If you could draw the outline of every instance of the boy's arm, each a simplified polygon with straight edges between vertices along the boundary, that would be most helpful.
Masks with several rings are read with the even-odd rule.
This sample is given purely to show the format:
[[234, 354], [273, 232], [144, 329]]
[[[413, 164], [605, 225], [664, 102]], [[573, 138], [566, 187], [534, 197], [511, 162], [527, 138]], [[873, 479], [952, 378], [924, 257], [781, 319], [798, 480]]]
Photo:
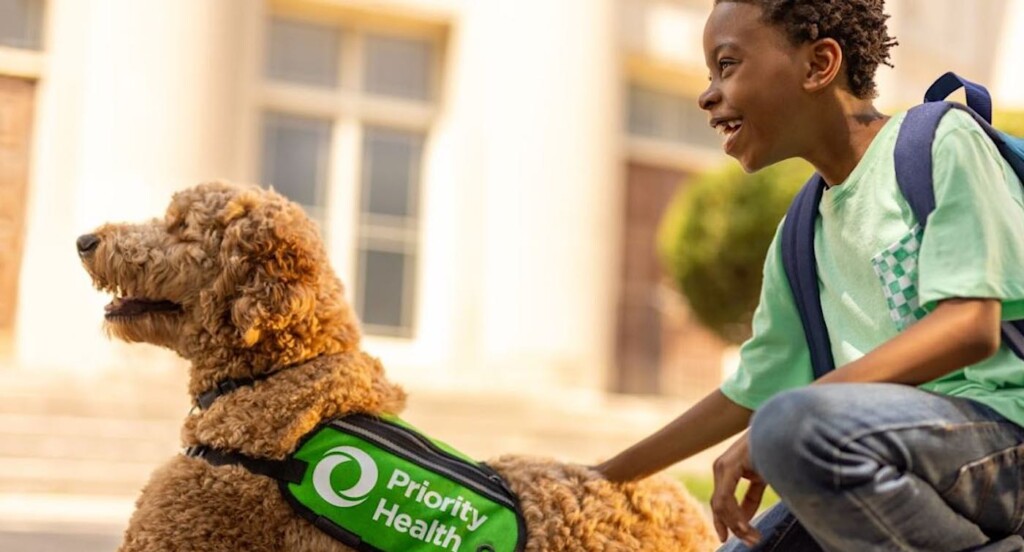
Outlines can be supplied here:
[[595, 468], [611, 481], [621, 482], [634, 480], [648, 476], [692, 455], [702, 451], [734, 435], [747, 427], [752, 411], [737, 405], [716, 389], [695, 405], [660, 430]]
[[1001, 302], [997, 299], [962, 299], [942, 300], [931, 313], [870, 353], [823, 376], [816, 383], [871, 382], [885, 382], [916, 385], [928, 382], [964, 367], [973, 365], [995, 354], [1000, 343]]
[[[886, 382], [912, 385], [926, 383], [958, 369], [978, 363], [996, 352], [1000, 342], [1001, 302], [997, 299], [949, 299], [939, 303], [933, 311], [918, 322], [868, 354], [829, 373], [813, 384]], [[751, 547], [761, 538], [749, 522], [760, 502], [764, 484], [759, 479], [753, 482], [742, 506], [734, 497], [740, 479], [756, 475], [750, 462], [748, 434], [744, 434], [715, 463], [715, 490], [712, 500], [714, 524], [723, 543], [729, 530]]]

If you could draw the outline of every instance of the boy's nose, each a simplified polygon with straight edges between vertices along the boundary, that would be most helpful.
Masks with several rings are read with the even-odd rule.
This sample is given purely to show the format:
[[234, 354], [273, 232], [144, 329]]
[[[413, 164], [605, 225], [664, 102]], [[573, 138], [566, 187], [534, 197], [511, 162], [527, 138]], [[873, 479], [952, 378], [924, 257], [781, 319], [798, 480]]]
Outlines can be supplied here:
[[709, 86], [698, 98], [698, 104], [701, 109], [705, 111], [709, 111], [721, 100], [719, 90], [713, 86]]
[[97, 247], [100, 242], [100, 238], [93, 234], [84, 234], [77, 239], [76, 242], [77, 248], [80, 256], [86, 255], [92, 252]]

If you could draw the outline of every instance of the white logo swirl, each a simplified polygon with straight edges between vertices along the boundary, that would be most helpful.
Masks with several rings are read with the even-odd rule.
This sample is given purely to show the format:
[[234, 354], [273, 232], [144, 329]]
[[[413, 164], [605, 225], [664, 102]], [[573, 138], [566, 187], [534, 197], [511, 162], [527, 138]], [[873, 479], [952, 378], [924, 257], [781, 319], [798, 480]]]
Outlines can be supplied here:
[[[314, 488], [320, 497], [332, 505], [345, 508], [355, 506], [365, 501], [367, 496], [376, 484], [378, 477], [378, 468], [372, 458], [362, 450], [351, 446], [340, 446], [328, 450], [324, 457], [315, 467], [312, 480]], [[334, 468], [353, 459], [359, 465], [360, 473], [358, 481], [349, 489], [336, 491], [331, 484], [331, 478]]]

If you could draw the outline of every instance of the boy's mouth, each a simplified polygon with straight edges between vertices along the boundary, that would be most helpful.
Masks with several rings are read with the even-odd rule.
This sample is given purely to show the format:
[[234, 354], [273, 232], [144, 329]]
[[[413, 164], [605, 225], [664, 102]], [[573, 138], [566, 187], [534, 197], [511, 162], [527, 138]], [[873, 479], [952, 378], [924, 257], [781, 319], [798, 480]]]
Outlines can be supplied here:
[[711, 125], [724, 139], [723, 149], [728, 153], [735, 141], [737, 136], [743, 125], [742, 119], [737, 118], [735, 119], [718, 119], [712, 120]]
[[115, 297], [105, 308], [105, 319], [110, 320], [132, 318], [143, 314], [165, 312], [174, 313], [181, 312], [182, 308], [180, 304], [165, 300], [154, 300], [138, 297]]

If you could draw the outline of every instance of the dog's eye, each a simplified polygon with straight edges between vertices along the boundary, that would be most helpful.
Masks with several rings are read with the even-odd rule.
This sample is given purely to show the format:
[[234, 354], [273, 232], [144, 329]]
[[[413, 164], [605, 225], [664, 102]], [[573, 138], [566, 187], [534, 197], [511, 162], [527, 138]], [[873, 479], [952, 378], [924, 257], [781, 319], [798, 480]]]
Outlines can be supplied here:
[[178, 233], [183, 232], [186, 228], [186, 222], [182, 219], [178, 219], [170, 222], [167, 226], [168, 233]]
[[168, 231], [173, 231], [177, 229], [176, 227], [181, 223], [181, 218], [175, 215], [177, 213], [168, 212], [164, 214], [163, 221], [165, 226]]

